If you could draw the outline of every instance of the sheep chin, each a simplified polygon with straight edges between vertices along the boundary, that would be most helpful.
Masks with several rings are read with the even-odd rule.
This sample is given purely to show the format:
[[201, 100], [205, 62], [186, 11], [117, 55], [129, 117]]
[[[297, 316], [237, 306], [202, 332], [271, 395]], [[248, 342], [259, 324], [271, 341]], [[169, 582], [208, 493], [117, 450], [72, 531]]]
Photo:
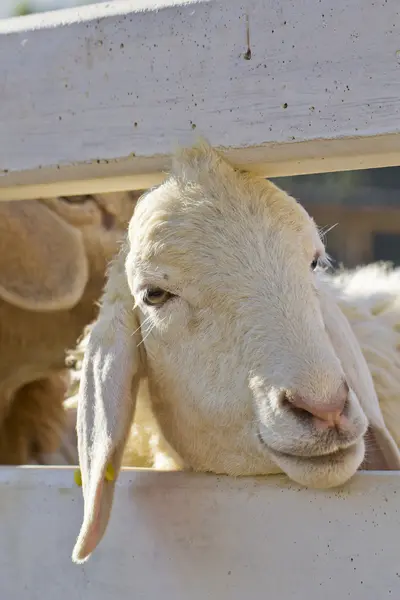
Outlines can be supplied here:
[[326, 489], [343, 485], [356, 473], [363, 461], [365, 453], [365, 443], [363, 437], [351, 446], [326, 455], [309, 457], [303, 457], [285, 454], [268, 448], [268, 451], [275, 462], [290, 479], [303, 486], [316, 489]]

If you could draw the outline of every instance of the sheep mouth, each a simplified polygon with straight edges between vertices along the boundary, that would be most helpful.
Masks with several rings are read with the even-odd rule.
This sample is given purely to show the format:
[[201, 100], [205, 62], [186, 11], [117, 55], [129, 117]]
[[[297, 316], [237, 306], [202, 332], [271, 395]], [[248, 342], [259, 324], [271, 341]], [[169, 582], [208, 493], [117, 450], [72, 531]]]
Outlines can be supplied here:
[[357, 445], [359, 440], [353, 442], [332, 451], [318, 452], [307, 454], [301, 453], [297, 454], [293, 452], [283, 451], [278, 451], [265, 442], [260, 432], [258, 432], [257, 436], [260, 443], [264, 446], [273, 457], [304, 462], [305, 463], [322, 464], [326, 463], [339, 462], [347, 458], [348, 455], [353, 453]]

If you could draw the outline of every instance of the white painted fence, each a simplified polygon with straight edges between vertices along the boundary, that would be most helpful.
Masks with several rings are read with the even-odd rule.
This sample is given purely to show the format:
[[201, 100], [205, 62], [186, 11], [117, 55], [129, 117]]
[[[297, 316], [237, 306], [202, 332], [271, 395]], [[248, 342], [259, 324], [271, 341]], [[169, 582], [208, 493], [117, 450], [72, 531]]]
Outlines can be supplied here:
[[70, 553], [80, 526], [83, 507], [80, 490], [74, 486], [72, 470], [68, 469], [2, 469], [0, 473], [0, 575], [1, 597], [8, 600], [88, 600], [151, 599], [180, 600], [244, 600], [248, 598], [265, 598], [273, 600], [335, 600], [347, 598], [354, 600], [380, 600], [386, 598], [398, 598], [400, 585], [399, 542], [400, 520], [399, 506], [400, 486], [398, 477], [388, 474], [359, 474], [345, 489], [328, 493], [309, 491], [290, 484], [282, 476], [259, 479], [232, 479], [223, 477], [127, 470], [120, 475], [113, 513], [105, 537], [88, 563], [80, 567], [71, 563]]
[[[69, 194], [145, 187], [161, 181], [175, 145], [189, 143], [199, 134], [226, 151], [237, 164], [267, 176], [395, 165], [400, 165], [400, 7], [397, 0], [207, 0], [152, 4], [138, 1], [112, 3], [0, 22], [0, 199], [32, 198], [38, 195]], [[72, 565], [70, 556], [82, 517], [81, 489], [74, 487], [72, 469], [5, 468], [0, 469], [0, 597], [5, 600], [112, 600], [122, 598], [181, 600], [268, 598], [272, 600], [331, 599], [375, 600], [398, 597], [400, 590], [400, 476], [396, 474], [360, 474], [341, 491], [313, 492], [289, 484], [284, 477], [236, 480], [211, 476], [124, 471], [118, 482], [115, 505], [106, 536], [86, 566]]]

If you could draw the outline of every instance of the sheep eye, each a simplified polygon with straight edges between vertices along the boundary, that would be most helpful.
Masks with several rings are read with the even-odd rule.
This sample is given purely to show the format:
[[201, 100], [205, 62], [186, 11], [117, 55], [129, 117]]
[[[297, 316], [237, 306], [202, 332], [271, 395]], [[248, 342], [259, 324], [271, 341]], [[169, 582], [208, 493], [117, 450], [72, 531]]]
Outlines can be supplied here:
[[312, 262], [311, 265], [311, 270], [314, 271], [318, 266], [319, 262], [319, 258], [317, 255]]
[[143, 296], [143, 300], [146, 305], [155, 306], [159, 306], [167, 302], [174, 295], [160, 288], [148, 288], [145, 292]]

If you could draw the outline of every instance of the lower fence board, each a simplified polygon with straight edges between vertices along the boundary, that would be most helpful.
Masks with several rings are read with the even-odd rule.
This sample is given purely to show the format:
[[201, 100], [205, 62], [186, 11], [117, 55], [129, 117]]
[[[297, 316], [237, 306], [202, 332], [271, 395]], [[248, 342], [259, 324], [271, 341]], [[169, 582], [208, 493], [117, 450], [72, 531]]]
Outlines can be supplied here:
[[344, 488], [328, 491], [309, 491], [291, 483], [284, 477], [230, 479], [223, 477], [182, 473], [159, 473], [142, 470], [125, 470], [119, 478], [112, 517], [104, 539], [87, 564], [79, 566], [72, 564], [70, 556], [81, 522], [83, 506], [81, 492], [73, 483], [73, 470], [68, 468], [1, 468], [0, 473], [0, 597], [5, 600], [105, 600], [162, 598], [166, 600], [245, 600], [249, 598], [266, 598], [270, 600], [333, 600], [348, 598], [363, 600], [380, 600], [400, 597], [400, 516], [399, 511], [400, 475], [392, 473], [360, 473]]

